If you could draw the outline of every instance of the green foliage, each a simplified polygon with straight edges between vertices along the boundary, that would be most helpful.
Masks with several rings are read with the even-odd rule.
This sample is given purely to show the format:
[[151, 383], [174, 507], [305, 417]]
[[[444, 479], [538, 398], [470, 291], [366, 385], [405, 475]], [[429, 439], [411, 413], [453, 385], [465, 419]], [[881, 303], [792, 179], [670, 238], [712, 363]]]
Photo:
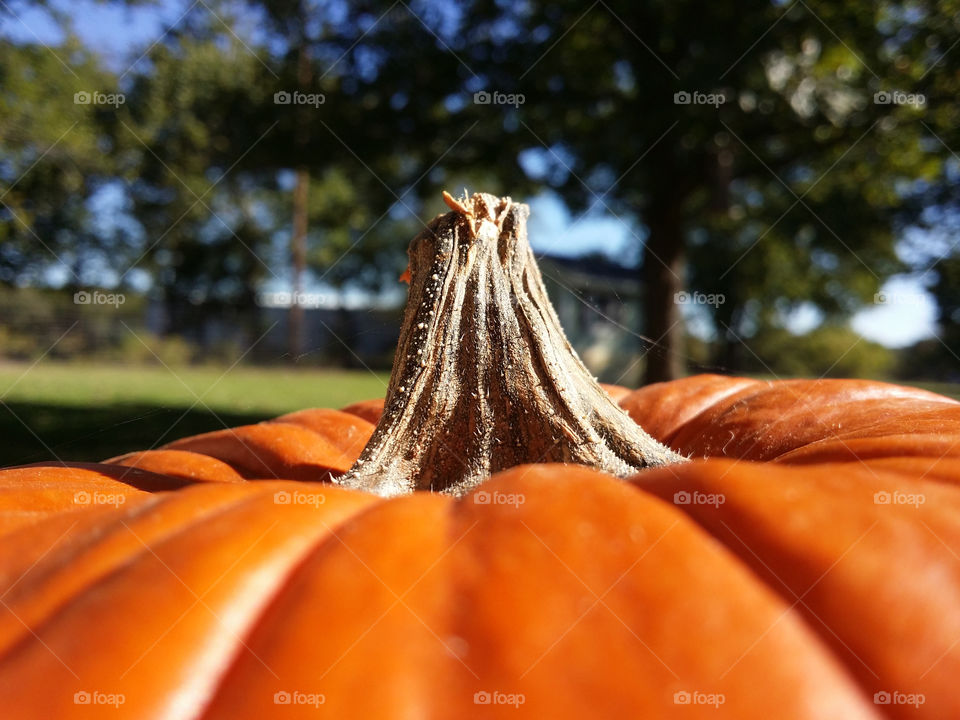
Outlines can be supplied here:
[[947, 340], [939, 337], [918, 342], [912, 346], [901, 350], [898, 354], [898, 362], [893, 375], [899, 380], [920, 380], [946, 382], [960, 382], [960, 360], [954, 348], [947, 344]]
[[940, 335], [943, 348], [955, 358], [960, 351], [960, 255], [954, 254], [940, 259], [933, 267], [936, 276], [936, 280], [931, 291], [938, 301], [938, 318], [941, 330]]
[[117, 345], [99, 348], [94, 354], [97, 359], [109, 363], [129, 365], [155, 365], [171, 368], [179, 368], [198, 358], [198, 350], [180, 336], [159, 337], [145, 332], [137, 332], [137, 334], [129, 333], [121, 338]]
[[122, 345], [131, 332], [130, 328], [137, 328], [141, 324], [146, 300], [140, 296], [125, 293], [121, 304], [78, 304], [72, 292], [38, 288], [8, 288], [0, 285], [0, 318], [4, 319], [0, 332], [0, 351], [3, 357], [22, 360], [37, 359], [45, 355], [55, 358], [91, 356]]
[[881, 378], [889, 377], [897, 361], [894, 351], [880, 345], [865, 340], [849, 328], [833, 325], [825, 325], [804, 335], [795, 335], [783, 330], [772, 330], [763, 334], [750, 344], [751, 353], [746, 370], [757, 373], [771, 373], [779, 377], [848, 377]]
[[[919, 182], [943, 183], [950, 152], [931, 137], [930, 126], [945, 134], [957, 126], [956, 77], [940, 57], [950, 49], [957, 8], [950, 2], [931, 2], [907, 10], [897, 3], [765, 3], [748, 8], [696, 0], [636, 2], [621, 1], [590, 8], [575, 2], [469, 5], [455, 30], [444, 37], [461, 63], [480, 75], [472, 78], [461, 68], [464, 85], [527, 96], [519, 108], [469, 104], [453, 117], [445, 137], [452, 141], [467, 119], [479, 122], [468, 143], [458, 145], [448, 163], [475, 162], [478, 146], [508, 184], [522, 179], [516, 159], [523, 152], [539, 155], [540, 178], [575, 205], [610, 209], [634, 223], [638, 238], [645, 236], [644, 279], [651, 286], [662, 262], [670, 265], [663, 286], [647, 299], [647, 325], [670, 327], [671, 295], [685, 286], [728, 297], [712, 316], [720, 339], [718, 358], [728, 357], [730, 344], [777, 325], [785, 307], [810, 301], [833, 323], [869, 301], [885, 277], [904, 268], [894, 249], [898, 231], [919, 217], [909, 201]], [[875, 92], [896, 91], [927, 96], [925, 106], [874, 103]], [[414, 80], [421, 86], [442, 87], [449, 67], [429, 65]], [[723, 104], [674, 104], [677, 92], [723, 94]], [[667, 339], [670, 352], [679, 335]]]
[[[672, 293], [682, 289], [725, 295], [726, 302], [708, 311], [716, 335], [711, 362], [729, 366], [751, 362], [740, 341], [767, 347], [793, 342], [783, 326], [791, 311], [806, 303], [820, 310], [828, 337], [904, 263], [895, 246], [909, 224], [943, 222], [923, 208], [960, 204], [953, 148], [960, 148], [959, 84], [950, 59], [958, 8], [953, 0], [917, 4], [854, 2], [761, 3], [745, 7], [694, 0], [611, 1], [588, 7], [574, 1], [464, 4], [261, 0], [210, 2], [194, 6], [124, 77], [117, 77], [71, 36], [52, 52], [38, 45], [5, 43], [0, 57], [0, 283], [43, 285], [54, 254], [64, 260], [76, 288], [114, 271], [122, 283], [132, 282], [131, 266], [145, 270], [165, 300], [170, 332], [185, 332], [210, 317], [252, 317], [259, 286], [290, 284], [294, 172], [307, 172], [307, 262], [312, 278], [337, 287], [391, 285], [403, 266], [406, 241], [438, 210], [440, 188], [478, 187], [519, 197], [550, 187], [575, 208], [613, 211], [635, 234], [644, 266], [646, 331], [657, 336], [678, 316]], [[90, 202], [108, 185], [122, 187], [131, 230], [103, 227]], [[116, 92], [122, 86], [126, 102], [118, 106], [73, 103], [76, 91]], [[925, 104], [875, 104], [873, 95], [883, 90], [925, 95]], [[524, 94], [516, 106], [472, 102], [475, 91]], [[951, 275], [939, 285], [946, 343], [960, 347], [949, 335]], [[276, 104], [278, 91], [323, 95], [319, 105]], [[724, 95], [722, 105], [674, 103], [677, 92]], [[680, 324], [661, 340], [663, 357], [683, 354]], [[7, 342], [26, 352], [19, 329], [7, 326]]]
[[151, 72], [136, 76], [127, 104], [120, 114], [118, 138], [127, 160], [124, 170], [135, 213], [148, 238], [141, 259], [163, 289], [172, 327], [183, 329], [202, 319], [195, 307], [203, 303], [215, 306], [253, 307], [256, 284], [274, 274], [268, 251], [274, 219], [262, 217], [261, 206], [273, 200], [272, 180], [264, 169], [234, 166], [257, 137], [250, 133], [263, 132], [251, 110], [265, 93], [262, 64], [235, 41], [225, 49], [213, 41], [180, 36], [169, 45], [159, 44], [150, 54]]
[[[353, 155], [374, 147], [367, 135], [358, 141], [357, 132], [385, 137], [388, 122], [346, 95], [343, 72], [313, 60], [308, 84], [298, 80], [296, 49], [327, 58], [342, 43], [332, 30], [317, 39], [300, 38], [299, 29], [284, 44], [292, 52], [279, 57], [239, 39], [210, 13], [196, 12], [187, 32], [172, 35], [148, 54], [150, 70], [136, 76], [120, 138], [133, 161], [126, 169], [136, 213], [150, 240], [143, 261], [163, 287], [172, 329], [204, 321], [198, 303], [217, 313], [225, 306], [241, 310], [253, 308], [256, 288], [266, 281], [287, 288], [291, 281], [289, 248], [293, 213], [292, 171], [304, 168], [310, 175], [307, 205], [307, 261], [315, 277], [335, 286], [358, 285], [377, 288], [402, 270], [403, 241], [415, 228], [384, 215], [396, 198], [382, 182], [400, 156]], [[277, 93], [301, 92], [325, 98], [316, 105], [275, 104]], [[288, 19], [297, 7], [264, 3], [268, 11]]]
[[[0, 230], [0, 283], [44, 283], [44, 268], [60, 260], [69, 268], [71, 283], [90, 282], [96, 265], [109, 253], [119, 254], [125, 249], [115, 239], [98, 233], [86, 202], [115, 173], [109, 136], [103, 118], [110, 113], [102, 106], [74, 101], [78, 93], [116, 93], [115, 80], [101, 68], [98, 57], [71, 36], [55, 52], [39, 45], [0, 42]], [[69, 67], [64, 67], [63, 58], [69, 59]]]
[[960, 380], [960, 254], [952, 246], [949, 252], [932, 264], [927, 276], [934, 279], [930, 291], [936, 300], [938, 309], [937, 324], [937, 337], [922, 341], [903, 351], [897, 374], [899, 378], [921, 378], [930, 380], [951, 381]]

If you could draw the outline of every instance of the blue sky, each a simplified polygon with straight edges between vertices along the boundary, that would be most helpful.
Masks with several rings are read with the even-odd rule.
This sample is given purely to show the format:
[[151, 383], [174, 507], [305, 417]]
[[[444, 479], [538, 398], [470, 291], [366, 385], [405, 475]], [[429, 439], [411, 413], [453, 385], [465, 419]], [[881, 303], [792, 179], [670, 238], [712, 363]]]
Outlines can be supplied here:
[[[97, 50], [111, 68], [123, 72], [136, 63], [140, 54], [161, 36], [166, 26], [177, 21], [184, 11], [196, 3], [192, 0], [165, 0], [149, 5], [132, 8], [90, 0], [52, 0], [52, 5], [68, 14], [73, 20], [75, 31], [87, 45]], [[600, 250], [615, 259], [635, 254], [638, 242], [628, 224], [607, 213], [597, 212], [582, 220], [572, 217], [562, 202], [551, 196], [545, 195], [531, 200], [532, 209], [530, 231], [531, 242], [538, 252], [572, 255]], [[935, 333], [936, 305], [917, 279], [922, 275], [894, 277], [885, 284], [876, 303], [857, 313], [852, 320], [852, 327], [864, 337], [893, 347], [909, 345]], [[57, 27], [44, 10], [37, 9], [30, 4], [11, 0], [6, 3], [14, 15], [0, 15], [1, 34], [16, 41], [56, 44], [62, 39]], [[802, 331], [817, 325], [818, 318], [815, 312], [800, 310], [792, 320], [792, 329]]]

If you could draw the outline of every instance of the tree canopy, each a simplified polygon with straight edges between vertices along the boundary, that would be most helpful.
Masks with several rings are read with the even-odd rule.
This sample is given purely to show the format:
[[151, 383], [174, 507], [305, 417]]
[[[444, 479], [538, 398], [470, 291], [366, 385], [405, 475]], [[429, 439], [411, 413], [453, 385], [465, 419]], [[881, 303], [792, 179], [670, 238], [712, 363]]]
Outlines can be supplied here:
[[382, 287], [400, 272], [406, 240], [440, 209], [439, 190], [464, 185], [524, 198], [549, 189], [585, 218], [612, 212], [635, 242], [643, 299], [648, 381], [676, 376], [692, 353], [684, 346], [684, 317], [696, 316], [710, 332], [713, 362], [730, 367], [756, 362], [801, 309], [833, 328], [874, 299], [884, 280], [915, 265], [925, 269], [943, 304], [943, 323], [951, 323], [949, 242], [940, 267], [903, 251], [908, 228], [934, 229], [956, 204], [958, 81], [951, 58], [959, 8], [952, 2], [770, 2], [748, 7], [689, 0], [506, 3], [481, 0], [468, 3], [283, 0], [196, 4], [153, 45], [131, 51], [143, 57], [128, 69], [114, 70], [70, 33], [56, 49], [36, 43], [7, 43], [0, 47], [0, 282], [14, 285], [52, 283], [56, 258], [64, 263], [70, 286], [89, 284], [109, 271], [122, 284], [142, 272], [164, 298], [172, 326], [187, 324], [202, 304], [212, 312], [251, 305], [264, 282], [296, 286], [301, 275], [336, 286]]

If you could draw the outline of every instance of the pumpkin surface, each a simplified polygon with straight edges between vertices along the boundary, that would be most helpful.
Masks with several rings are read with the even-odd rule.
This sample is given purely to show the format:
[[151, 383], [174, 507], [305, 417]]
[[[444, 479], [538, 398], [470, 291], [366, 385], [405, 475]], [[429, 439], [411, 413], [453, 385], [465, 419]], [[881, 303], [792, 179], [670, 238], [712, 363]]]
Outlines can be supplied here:
[[[0, 701], [7, 717], [171, 717], [517, 717], [679, 717], [699, 711], [710, 717], [787, 717], [960, 717], [955, 681], [960, 669], [960, 490], [954, 485], [960, 404], [922, 391], [863, 381], [763, 381], [697, 376], [620, 395], [622, 405], [658, 438], [703, 460], [641, 472], [625, 483], [587, 468], [547, 464], [505, 470], [461, 499], [422, 492], [389, 500], [319, 482], [291, 482], [285, 474], [307, 466], [328, 468], [357, 454], [374, 425], [350, 412], [314, 410], [254, 426], [189, 438], [100, 464], [34, 465], [0, 471], [0, 578]], [[76, 692], [95, 698], [124, 697], [122, 705], [75, 705]], [[854, 461], [844, 442], [874, 442], [868, 459]], [[908, 441], [913, 431], [938, 440], [917, 450]], [[265, 474], [255, 478], [249, 458], [259, 453]], [[920, 704], [881, 704], [885, 694]]]
[[387, 397], [336, 409], [303, 410], [263, 423], [200, 435], [98, 463], [42, 463], [0, 471], [0, 707], [3, 718], [157, 718], [187, 720], [301, 717], [363, 718], [670, 718], [803, 719], [959, 718], [960, 709], [960, 403], [926, 392], [877, 382], [838, 380], [763, 381], [702, 375], [636, 390], [598, 386], [572, 352], [546, 299], [525, 235], [525, 206], [479, 193], [451, 204], [411, 245], [411, 297]]

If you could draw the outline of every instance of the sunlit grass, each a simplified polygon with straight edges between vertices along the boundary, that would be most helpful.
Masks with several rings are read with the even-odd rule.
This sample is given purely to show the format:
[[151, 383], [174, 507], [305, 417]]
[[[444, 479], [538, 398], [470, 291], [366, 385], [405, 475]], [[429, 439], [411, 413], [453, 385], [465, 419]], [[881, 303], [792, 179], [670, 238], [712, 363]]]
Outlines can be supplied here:
[[340, 370], [308, 368], [201, 367], [121, 366], [46, 362], [32, 368], [26, 363], [0, 363], [0, 398], [8, 402], [48, 403], [81, 407], [123, 404], [147, 404], [165, 407], [188, 407], [194, 404], [216, 411], [271, 413], [278, 414], [307, 407], [337, 407], [384, 394], [389, 373], [376, 374], [363, 370]]
[[0, 466], [52, 460], [99, 460], [134, 450], [153, 448], [184, 436], [265, 420], [290, 411], [311, 407], [341, 407], [360, 400], [384, 396], [388, 375], [361, 371], [306, 368], [200, 367], [125, 366], [43, 362], [34, 367], [24, 363], [0, 363]]
[[[154, 448], [180, 437], [264, 420], [290, 411], [311, 407], [341, 407], [359, 400], [383, 396], [388, 378], [387, 372], [277, 367], [175, 367], [43, 362], [32, 368], [29, 363], [0, 363], [0, 466], [51, 460], [99, 460], [136, 449]], [[917, 386], [960, 399], [960, 384], [917, 382]]]

